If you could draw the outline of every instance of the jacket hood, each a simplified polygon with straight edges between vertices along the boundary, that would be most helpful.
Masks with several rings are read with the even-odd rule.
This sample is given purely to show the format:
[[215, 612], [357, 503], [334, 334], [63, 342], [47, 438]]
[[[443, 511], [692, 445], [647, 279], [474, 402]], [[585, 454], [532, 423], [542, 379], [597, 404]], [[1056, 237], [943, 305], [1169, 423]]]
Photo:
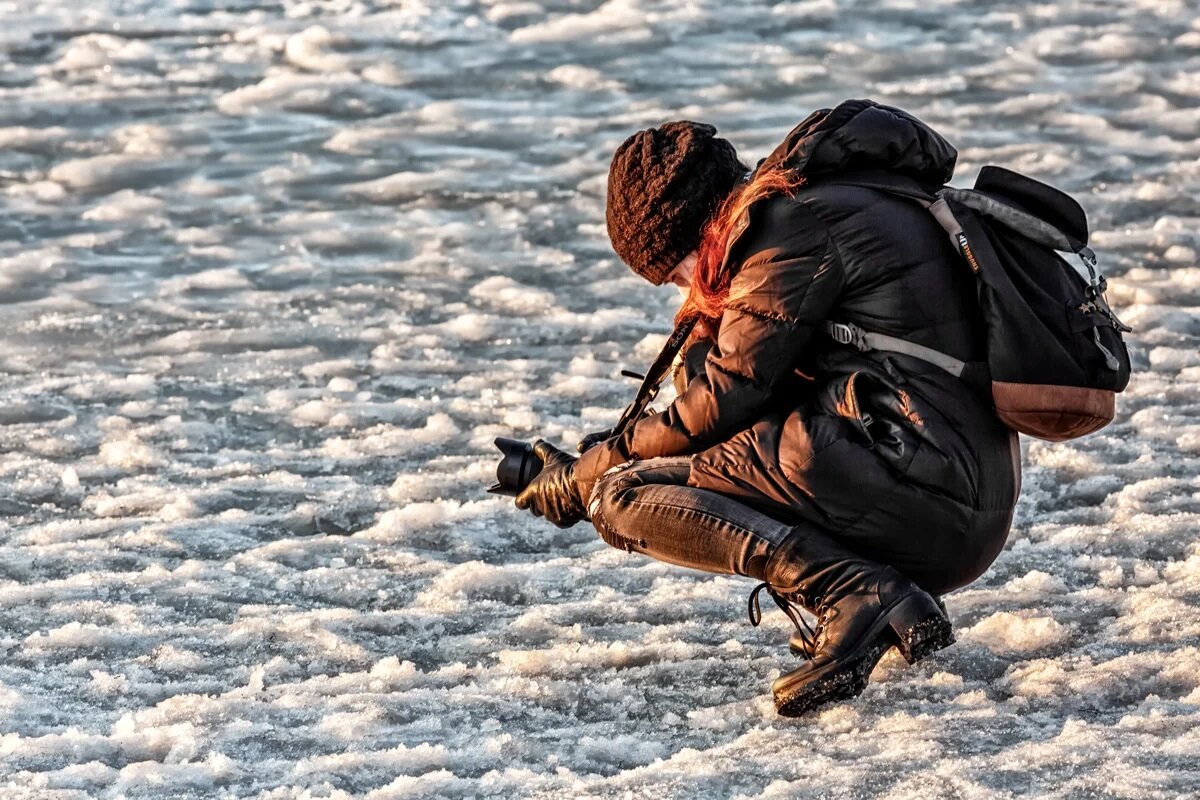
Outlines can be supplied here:
[[781, 167], [812, 177], [826, 174], [865, 170], [883, 170], [906, 174], [925, 184], [941, 185], [950, 182], [958, 153], [941, 135], [906, 111], [865, 100], [846, 100], [833, 109], [822, 109], [813, 113], [793, 129], [779, 146], [759, 164], [759, 169]]

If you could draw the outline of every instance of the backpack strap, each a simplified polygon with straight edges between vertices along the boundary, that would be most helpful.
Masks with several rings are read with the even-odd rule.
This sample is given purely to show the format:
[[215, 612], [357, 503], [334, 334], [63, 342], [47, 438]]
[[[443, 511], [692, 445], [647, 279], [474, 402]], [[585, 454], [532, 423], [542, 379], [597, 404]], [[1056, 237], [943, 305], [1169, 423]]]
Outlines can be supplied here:
[[910, 178], [879, 171], [861, 171], [840, 174], [823, 182], [828, 183], [868, 188], [917, 203], [933, 216], [950, 237], [951, 241], [964, 255], [973, 271], [978, 272], [978, 266], [973, 262], [974, 256], [969, 253], [969, 248], [964, 251], [966, 240], [962, 227], [947, 204], [947, 192], [957, 191], [948, 186], [934, 187], [923, 186]]
[[827, 321], [825, 325], [826, 332], [837, 342], [853, 346], [860, 351], [882, 350], [902, 353], [931, 363], [943, 369], [955, 377], [961, 377], [967, 366], [966, 362], [937, 350], [902, 339], [883, 334], [869, 332], [854, 324]]
[[[834, 177], [825, 182], [873, 189], [915, 202], [930, 212], [947, 232], [955, 245], [961, 248], [964, 237], [961, 227], [938, 190], [931, 192], [914, 181], [889, 174], [867, 173], [850, 173]], [[825, 331], [837, 342], [853, 346], [860, 351], [881, 350], [902, 353], [938, 366], [956, 378], [962, 378], [967, 367], [967, 363], [946, 353], [893, 336], [871, 332], [851, 323], [826, 321]]]

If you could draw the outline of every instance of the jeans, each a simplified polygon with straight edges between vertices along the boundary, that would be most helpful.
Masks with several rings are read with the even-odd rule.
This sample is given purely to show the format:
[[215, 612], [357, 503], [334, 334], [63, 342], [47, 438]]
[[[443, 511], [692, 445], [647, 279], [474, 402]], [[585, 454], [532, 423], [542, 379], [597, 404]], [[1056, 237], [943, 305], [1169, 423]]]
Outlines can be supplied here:
[[[929, 593], [939, 595], [971, 583], [987, 569], [1004, 544], [1011, 520], [1011, 510], [961, 512], [958, 524], [935, 523], [931, 520], [953, 517], [931, 515], [925, 520], [892, 520], [888, 503], [881, 503], [852, 530], [830, 532], [781, 508], [771, 516], [733, 497], [688, 485], [691, 456], [636, 460], [613, 468], [594, 484], [588, 503], [589, 518], [603, 540], [616, 548], [641, 553], [668, 563], [714, 573], [743, 575], [762, 580], [766, 561], [775, 548], [802, 525], [811, 534], [828, 535], [859, 557], [897, 568]], [[938, 498], [930, 495], [924, 499], [932, 507]], [[918, 491], [904, 486], [896, 491]]]
[[793, 531], [793, 527], [770, 517], [728, 496], [687, 485], [691, 456], [681, 456], [633, 462], [612, 470], [596, 483], [589, 502], [590, 517], [601, 538], [612, 546], [631, 552], [643, 553], [665, 562], [714, 573], [745, 575], [761, 579], [765, 563], [772, 550]]

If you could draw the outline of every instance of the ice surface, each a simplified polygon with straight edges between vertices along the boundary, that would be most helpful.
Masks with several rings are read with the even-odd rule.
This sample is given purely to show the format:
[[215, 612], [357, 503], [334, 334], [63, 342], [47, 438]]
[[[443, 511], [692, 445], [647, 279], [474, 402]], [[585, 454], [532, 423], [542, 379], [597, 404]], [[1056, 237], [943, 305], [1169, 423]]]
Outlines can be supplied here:
[[[0, 131], [0, 671], [0, 798], [178, 797], [323, 798], [475, 797], [838, 798], [1172, 798], [1200, 796], [1200, 321], [1200, 30], [1194, 1], [1012, 3], [659, 0], [234, 2], [7, 3]], [[608, 549], [585, 524], [562, 532], [489, 494], [496, 435], [573, 441], [613, 422], [635, 387], [617, 369], [645, 367], [668, 331], [677, 293], [648, 287], [613, 258], [603, 228], [605, 173], [612, 150], [632, 130], [678, 117], [714, 121], [752, 163], [811, 109], [866, 96], [911, 109], [958, 144], [960, 186], [988, 162], [1028, 171], [1077, 195], [1088, 211], [1116, 305], [1130, 324], [1138, 373], [1111, 428], [1074, 444], [1026, 443], [1024, 492], [1010, 544], [984, 579], [947, 599], [961, 641], [912, 669], [891, 653], [862, 697], [796, 722], [775, 717], [767, 685], [791, 663], [781, 614], [752, 630], [744, 621], [745, 580], [692, 573]]]

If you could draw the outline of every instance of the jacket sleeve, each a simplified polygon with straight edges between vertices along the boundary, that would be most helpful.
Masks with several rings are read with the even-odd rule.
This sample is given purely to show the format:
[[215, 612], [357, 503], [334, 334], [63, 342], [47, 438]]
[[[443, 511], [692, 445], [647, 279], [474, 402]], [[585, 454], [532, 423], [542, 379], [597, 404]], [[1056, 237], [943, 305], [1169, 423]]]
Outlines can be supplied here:
[[663, 412], [639, 420], [621, 435], [596, 445], [582, 455], [575, 472], [586, 503], [591, 486], [610, 467], [632, 460], [698, 453], [757, 421], [778, 380], [788, 374], [801, 353], [824, 322], [842, 289], [844, 277], [836, 249], [826, 226], [799, 202], [781, 198], [755, 218], [736, 250], [747, 254], [731, 283], [729, 300], [721, 319], [717, 342], [705, 358], [704, 369]]

